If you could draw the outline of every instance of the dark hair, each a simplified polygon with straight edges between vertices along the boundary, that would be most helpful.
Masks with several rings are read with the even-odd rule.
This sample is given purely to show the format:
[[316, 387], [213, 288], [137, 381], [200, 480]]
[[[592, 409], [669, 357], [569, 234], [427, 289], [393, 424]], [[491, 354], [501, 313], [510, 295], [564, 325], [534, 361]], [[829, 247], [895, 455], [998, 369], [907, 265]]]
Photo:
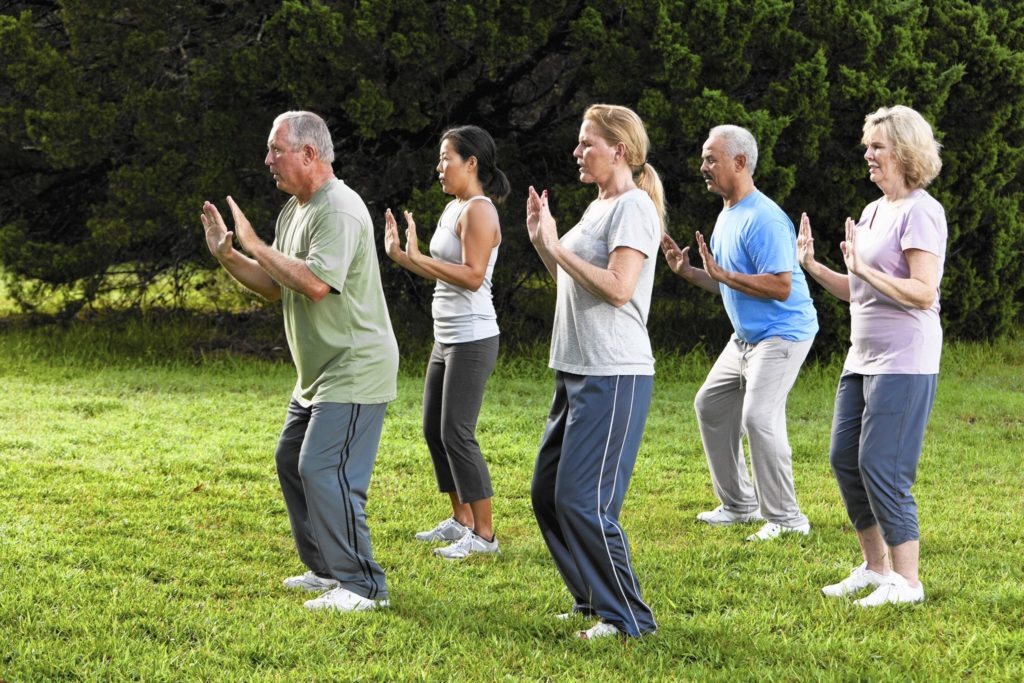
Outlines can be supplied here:
[[505, 174], [496, 164], [497, 152], [495, 142], [488, 132], [478, 126], [466, 125], [447, 129], [441, 136], [441, 141], [450, 140], [458, 154], [464, 159], [476, 156], [478, 167], [477, 175], [486, 193], [499, 203], [511, 192], [510, 184]]

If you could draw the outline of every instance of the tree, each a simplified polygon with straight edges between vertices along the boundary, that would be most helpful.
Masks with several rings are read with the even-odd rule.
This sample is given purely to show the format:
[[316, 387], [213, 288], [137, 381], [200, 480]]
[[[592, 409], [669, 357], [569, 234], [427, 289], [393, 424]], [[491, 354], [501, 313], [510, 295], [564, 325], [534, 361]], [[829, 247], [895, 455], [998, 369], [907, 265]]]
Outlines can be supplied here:
[[[196, 218], [201, 201], [233, 194], [268, 239], [283, 196], [272, 191], [260, 163], [272, 117], [286, 109], [312, 109], [326, 117], [336, 141], [338, 174], [365, 196], [377, 221], [387, 207], [413, 209], [424, 228], [446, 201], [432, 177], [440, 134], [448, 126], [474, 122], [493, 133], [514, 193], [501, 212], [505, 235], [494, 290], [506, 337], [529, 342], [548, 334], [553, 291], [521, 228], [526, 185], [547, 186], [560, 227], [570, 227], [594, 193], [579, 185], [571, 157], [583, 108], [597, 100], [632, 105], [645, 120], [654, 146], [650, 160], [666, 183], [672, 235], [691, 243], [693, 230], [709, 231], [721, 204], [705, 191], [696, 168], [708, 128], [727, 121], [750, 127], [760, 144], [757, 184], [795, 218], [809, 212], [826, 258], [837, 264], [841, 223], [878, 195], [866, 178], [859, 143], [863, 117], [880, 106], [904, 102], [931, 119], [945, 146], [945, 168], [932, 189], [947, 209], [951, 238], [943, 289], [944, 318], [949, 336], [984, 337], [1002, 333], [1020, 321], [1024, 273], [1020, 258], [1024, 59], [1021, 2], [833, 0], [596, 0], [537, 2], [402, 0], [331, 3], [312, 0], [151, 3], [140, 0], [7, 3], [0, 18], [0, 180], [0, 260], [20, 299], [31, 305], [34, 286], [65, 289], [69, 314], [110, 286], [143, 288], [162, 273], [177, 273], [183, 288], [210, 266]], [[730, 329], [717, 301], [688, 287], [661, 266], [649, 329], [661, 347], [718, 346]], [[428, 337], [430, 284], [385, 266], [386, 291], [405, 339]], [[814, 288], [822, 326], [818, 350], [844, 348], [848, 331], [845, 308]]]

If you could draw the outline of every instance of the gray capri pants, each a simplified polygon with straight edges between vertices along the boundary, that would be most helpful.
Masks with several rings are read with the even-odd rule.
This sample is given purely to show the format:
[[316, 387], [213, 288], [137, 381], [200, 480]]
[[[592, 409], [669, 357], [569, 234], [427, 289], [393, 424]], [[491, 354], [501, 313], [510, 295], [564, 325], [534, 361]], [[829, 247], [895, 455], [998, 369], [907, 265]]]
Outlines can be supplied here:
[[836, 396], [830, 448], [830, 462], [851, 522], [859, 532], [879, 524], [885, 542], [891, 547], [919, 538], [916, 503], [910, 491], [915, 481], [925, 430], [934, 401], [938, 376], [900, 374], [862, 375], [844, 371], [840, 378]]
[[493, 492], [488, 469], [475, 435], [477, 421], [481, 408], [486, 384], [495, 367], [499, 348], [499, 335], [485, 339], [455, 344], [435, 342], [426, 370], [423, 403], [423, 433], [431, 456], [439, 490], [444, 493], [457, 492], [460, 501], [466, 504], [493, 497]]

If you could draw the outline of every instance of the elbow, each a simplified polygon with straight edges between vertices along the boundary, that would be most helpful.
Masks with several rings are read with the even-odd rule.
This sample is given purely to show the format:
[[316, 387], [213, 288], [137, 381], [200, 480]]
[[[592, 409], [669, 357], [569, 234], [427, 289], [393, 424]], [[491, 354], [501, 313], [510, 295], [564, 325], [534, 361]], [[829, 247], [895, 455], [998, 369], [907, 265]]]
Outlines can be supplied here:
[[929, 310], [935, 305], [936, 297], [934, 292], [928, 296], [920, 298], [912, 303], [913, 307], [922, 310]]
[[777, 292], [775, 294], [772, 298], [780, 302], [785, 302], [790, 296], [792, 289], [790, 285], [784, 289]]
[[613, 294], [607, 298], [607, 302], [615, 308], [620, 308], [630, 302], [632, 295], [630, 292], [630, 295], [618, 294]]
[[305, 296], [313, 302], [315, 303], [320, 301], [328, 295], [331, 290], [329, 286], [322, 282], [317, 285], [311, 287], [304, 292]]

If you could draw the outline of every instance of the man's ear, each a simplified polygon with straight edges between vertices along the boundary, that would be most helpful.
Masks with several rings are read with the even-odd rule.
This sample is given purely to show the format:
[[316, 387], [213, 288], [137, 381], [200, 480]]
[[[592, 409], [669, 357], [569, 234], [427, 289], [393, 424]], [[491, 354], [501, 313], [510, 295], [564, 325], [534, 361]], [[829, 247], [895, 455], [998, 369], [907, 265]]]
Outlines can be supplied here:
[[743, 154], [739, 154], [734, 157], [735, 168], [737, 172], [745, 170], [747, 166], [747, 156]]

